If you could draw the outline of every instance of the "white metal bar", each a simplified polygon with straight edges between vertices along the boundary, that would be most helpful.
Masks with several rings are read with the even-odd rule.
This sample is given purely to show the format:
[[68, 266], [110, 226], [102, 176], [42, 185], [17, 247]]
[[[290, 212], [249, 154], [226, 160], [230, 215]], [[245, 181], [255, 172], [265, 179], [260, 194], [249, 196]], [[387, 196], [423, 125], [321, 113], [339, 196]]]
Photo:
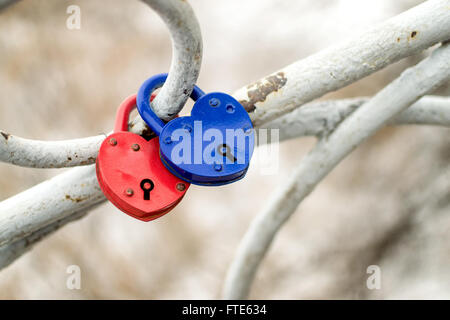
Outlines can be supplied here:
[[156, 97], [152, 102], [156, 114], [164, 120], [168, 120], [172, 118], [180, 112], [190, 95], [193, 89], [198, 77], [201, 65], [202, 55], [202, 40], [200, 28], [196, 17], [191, 7], [187, 1], [173, 0], [142, 0], [154, 9], [164, 21], [169, 29], [172, 40], [173, 55], [169, 73], [167, 80]]
[[81, 213], [75, 213], [67, 217], [57, 221], [49, 225], [30, 234], [23, 238], [8, 245], [0, 247], [0, 269], [4, 268], [10, 264], [23, 254], [32, 248], [32, 246], [43, 238], [49, 235], [63, 226], [71, 222], [80, 219], [88, 212], [84, 211], [79, 212]]
[[42, 228], [76, 213], [90, 208], [105, 200], [105, 198], [98, 184], [95, 172], [95, 165], [74, 168], [49, 180], [43, 182], [25, 191], [5, 200], [0, 203], [0, 247], [25, 237]]
[[95, 162], [100, 145], [105, 138], [104, 135], [97, 136], [81, 139], [58, 141], [42, 141], [26, 139], [14, 136], [0, 130], [0, 161], [26, 167], [39, 168], [54, 168], [71, 167], [91, 164]]
[[401, 59], [421, 51], [437, 43], [450, 39], [450, 0], [429, 0], [349, 40], [294, 63], [248, 86], [242, 88], [234, 93], [234, 97], [241, 102], [252, 115], [252, 122], [258, 126], [289, 112], [302, 105], [329, 92], [334, 91], [373, 73]]
[[372, 135], [392, 118], [407, 108], [422, 96], [431, 91], [450, 79], [450, 45], [446, 45], [434, 51], [432, 55], [415, 66], [410, 68], [347, 118], [329, 135], [322, 137], [313, 149], [300, 163], [287, 182], [275, 194], [270, 200], [268, 205], [252, 222], [240, 244], [235, 257], [228, 271], [224, 287], [223, 295], [225, 299], [243, 299], [247, 297], [257, 270], [278, 231], [293, 213], [299, 204], [330, 171], [344, 158], [366, 139]]
[[[362, 105], [370, 100], [368, 96], [348, 99], [320, 101], [309, 103], [291, 112], [265, 124], [260, 128], [269, 129], [278, 129], [280, 142], [286, 140], [303, 136], [315, 136], [319, 137], [330, 134], [343, 120]], [[405, 125], [409, 124], [441, 126], [450, 127], [450, 98], [439, 96], [425, 96], [419, 100], [410, 107], [402, 112], [396, 117], [387, 123], [390, 125]]]

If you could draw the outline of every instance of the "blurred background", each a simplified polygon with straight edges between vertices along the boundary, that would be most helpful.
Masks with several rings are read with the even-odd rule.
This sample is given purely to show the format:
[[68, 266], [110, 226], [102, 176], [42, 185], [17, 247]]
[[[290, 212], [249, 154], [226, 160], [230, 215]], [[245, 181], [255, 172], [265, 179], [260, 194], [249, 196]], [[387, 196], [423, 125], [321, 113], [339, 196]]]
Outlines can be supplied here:
[[[450, 298], [450, 262], [449, 129], [423, 126], [387, 127], [356, 150], [331, 173], [301, 205], [276, 238], [257, 275], [250, 297], [257, 299], [295, 299]], [[132, 219], [107, 202], [81, 220], [70, 224], [36, 245], [32, 250], [0, 273], [0, 299], [202, 299], [219, 298], [227, 268], [232, 260], [239, 242], [252, 220], [316, 141], [312, 138], [300, 138], [280, 144], [279, 171], [267, 176], [252, 167], [244, 180], [226, 187], [206, 188], [192, 186], [181, 204], [169, 214], [153, 222], [144, 223]], [[153, 74], [168, 71], [171, 59], [171, 46], [168, 31], [157, 15], [140, 1], [112, 0], [108, 1], [24, 0], [0, 12], [0, 128], [12, 134], [28, 138], [50, 140], [77, 138], [108, 132], [112, 129], [116, 108], [125, 97], [136, 92], [143, 81]], [[202, 28], [204, 47], [203, 63], [198, 84], [205, 92], [219, 90], [229, 93], [289, 64], [345, 39], [420, 3], [416, 0], [308, 0], [291, 1], [261, 0], [190, 0]], [[422, 53], [399, 62], [342, 90], [327, 95], [322, 99], [330, 99], [373, 95], [395, 78], [407, 67], [416, 63], [428, 53]], [[0, 201], [7, 198], [63, 171], [20, 168], [0, 163]], [[67, 290], [68, 265], [79, 265], [82, 273], [82, 290]], [[66, 8], [73, 4], [81, 7], [81, 30], [68, 30]], [[378, 265], [381, 269], [381, 289], [369, 290], [366, 285], [368, 265]], [[449, 95], [448, 84], [434, 94]]]

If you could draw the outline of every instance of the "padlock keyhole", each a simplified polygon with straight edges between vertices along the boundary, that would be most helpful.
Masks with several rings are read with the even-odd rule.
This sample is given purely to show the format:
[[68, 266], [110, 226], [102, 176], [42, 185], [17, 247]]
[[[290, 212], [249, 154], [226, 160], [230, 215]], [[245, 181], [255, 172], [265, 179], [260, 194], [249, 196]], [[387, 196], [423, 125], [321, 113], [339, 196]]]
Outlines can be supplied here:
[[148, 179], [143, 179], [140, 184], [140, 186], [144, 193], [144, 200], [150, 200], [150, 193], [154, 188], [154, 184], [152, 180]]
[[221, 155], [227, 158], [233, 163], [235, 163], [237, 159], [236, 159], [234, 155], [232, 154], [231, 149], [227, 144], [222, 144], [217, 146], [217, 152]]

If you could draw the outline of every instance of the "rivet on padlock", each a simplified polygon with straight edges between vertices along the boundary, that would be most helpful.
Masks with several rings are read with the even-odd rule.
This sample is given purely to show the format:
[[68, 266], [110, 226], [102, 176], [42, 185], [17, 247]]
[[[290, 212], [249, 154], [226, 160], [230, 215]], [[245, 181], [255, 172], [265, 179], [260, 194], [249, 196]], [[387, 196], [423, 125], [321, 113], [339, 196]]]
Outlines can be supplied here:
[[[145, 221], [153, 220], [169, 212], [180, 202], [188, 188], [189, 184], [170, 173], [162, 163], [159, 156], [159, 141], [158, 136], [148, 141], [138, 135], [128, 131], [129, 114], [136, 107], [136, 94], [128, 98], [122, 103], [117, 112], [114, 133], [105, 139], [100, 148], [96, 163], [97, 177], [101, 188], [107, 198], [118, 208], [132, 217]], [[179, 188], [182, 183], [184, 188]]]
[[152, 92], [163, 84], [167, 78], [167, 74], [161, 74], [152, 77], [143, 83], [137, 95], [137, 107], [142, 118], [160, 138], [160, 156], [165, 166], [174, 174], [184, 180], [194, 184], [211, 186], [227, 184], [242, 179], [247, 172], [254, 147], [254, 136], [253, 125], [247, 112], [239, 102], [228, 94], [217, 92], [205, 94], [199, 88], [195, 86], [191, 97], [195, 102], [190, 116], [176, 118], [166, 123], [157, 117], [151, 108], [149, 98]]

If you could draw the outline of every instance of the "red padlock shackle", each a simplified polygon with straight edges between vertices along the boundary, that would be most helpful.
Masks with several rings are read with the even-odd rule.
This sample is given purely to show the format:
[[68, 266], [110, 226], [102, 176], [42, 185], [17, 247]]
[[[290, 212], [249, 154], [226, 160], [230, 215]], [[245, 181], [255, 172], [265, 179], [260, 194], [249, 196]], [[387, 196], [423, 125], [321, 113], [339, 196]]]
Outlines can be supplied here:
[[[133, 94], [125, 99], [120, 105], [116, 115], [115, 125], [114, 128], [114, 132], [119, 132], [128, 131], [128, 127], [129, 117], [130, 113], [136, 108], [136, 94]], [[156, 94], [152, 94], [150, 100], [151, 101], [155, 98]]]

